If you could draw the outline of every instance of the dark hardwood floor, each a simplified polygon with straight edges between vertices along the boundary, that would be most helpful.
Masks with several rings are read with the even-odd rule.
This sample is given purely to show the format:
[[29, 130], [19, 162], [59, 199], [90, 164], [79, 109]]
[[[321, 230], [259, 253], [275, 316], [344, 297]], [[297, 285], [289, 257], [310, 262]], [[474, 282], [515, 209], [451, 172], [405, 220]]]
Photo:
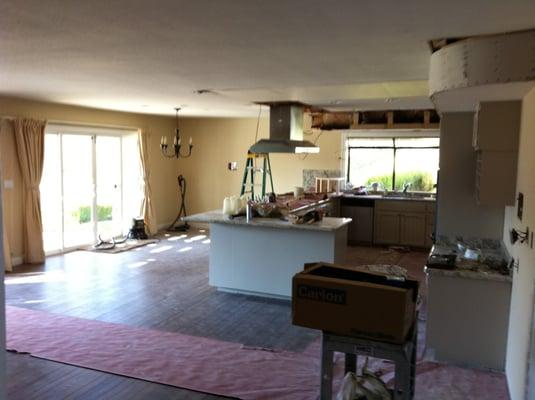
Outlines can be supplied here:
[[[79, 251], [48, 258], [44, 266], [22, 266], [6, 276], [6, 303], [11, 305], [79, 317], [212, 338], [255, 346], [302, 351], [319, 336], [316, 331], [292, 326], [290, 301], [263, 298], [219, 292], [208, 285], [208, 260], [209, 240], [207, 232], [191, 230], [187, 235], [179, 233], [160, 237], [159, 243], [117, 254], [107, 254]], [[48, 361], [21, 354], [7, 353], [8, 382], [7, 389], [9, 399], [215, 399], [220, 397]], [[404, 254], [383, 252], [379, 249], [353, 248], [348, 250], [348, 262], [356, 264], [398, 262]], [[423, 254], [402, 265], [413, 263], [415, 271], [421, 270]]]

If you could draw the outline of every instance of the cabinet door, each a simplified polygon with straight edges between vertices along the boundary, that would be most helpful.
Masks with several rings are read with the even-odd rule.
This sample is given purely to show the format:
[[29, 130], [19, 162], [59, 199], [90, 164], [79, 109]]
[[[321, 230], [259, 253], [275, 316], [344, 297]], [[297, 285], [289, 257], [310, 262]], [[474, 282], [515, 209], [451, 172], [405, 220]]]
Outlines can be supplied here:
[[352, 222], [348, 225], [348, 244], [371, 244], [373, 237], [373, 207], [346, 206], [342, 206], [342, 216], [352, 218]]
[[399, 244], [400, 238], [400, 216], [398, 212], [381, 211], [375, 213], [375, 221], [374, 242], [378, 244]]
[[354, 238], [355, 242], [360, 243], [367, 243], [371, 244], [373, 240], [373, 227], [374, 209], [371, 207], [355, 207], [354, 214], [357, 220], [357, 224]]
[[400, 244], [409, 246], [424, 247], [426, 244], [426, 221], [425, 214], [421, 213], [403, 213], [400, 218]]
[[355, 217], [353, 210], [354, 212], [355, 207], [351, 206], [341, 206], [340, 213], [341, 217], [351, 218], [352, 222], [348, 224], [348, 243], [351, 243], [353, 241], [353, 237], [356, 235], [357, 227], [357, 222], [356, 215]]
[[430, 248], [433, 244], [432, 235], [436, 234], [435, 233], [435, 219], [436, 221], [435, 213], [430, 213], [428, 212], [426, 216], [426, 225], [425, 242], [425, 246]]

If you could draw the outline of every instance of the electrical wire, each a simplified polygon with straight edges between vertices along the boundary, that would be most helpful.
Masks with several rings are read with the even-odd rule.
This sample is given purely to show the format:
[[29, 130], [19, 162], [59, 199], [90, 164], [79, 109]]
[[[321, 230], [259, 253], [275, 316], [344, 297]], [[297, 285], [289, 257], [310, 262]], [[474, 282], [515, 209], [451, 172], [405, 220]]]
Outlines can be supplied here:
[[[262, 110], [262, 105], [259, 105], [259, 110], [257, 120], [256, 130], [254, 142], [253, 144], [257, 142], [258, 138], [259, 128], [260, 119]], [[256, 161], [256, 156], [253, 160], [253, 167], [255, 171], [257, 166]], [[254, 173], [252, 170], [251, 173]]]
[[259, 111], [258, 115], [257, 120], [256, 130], [254, 143], [258, 142], [257, 141], [259, 130], [260, 116], [261, 118], [262, 105], [259, 105]]
[[[322, 129], [316, 138], [313, 142], [313, 143], [315, 146], [324, 132]], [[311, 153], [305, 153], [303, 157], [299, 156], [300, 161], [301, 160], [305, 160], [308, 156]]]

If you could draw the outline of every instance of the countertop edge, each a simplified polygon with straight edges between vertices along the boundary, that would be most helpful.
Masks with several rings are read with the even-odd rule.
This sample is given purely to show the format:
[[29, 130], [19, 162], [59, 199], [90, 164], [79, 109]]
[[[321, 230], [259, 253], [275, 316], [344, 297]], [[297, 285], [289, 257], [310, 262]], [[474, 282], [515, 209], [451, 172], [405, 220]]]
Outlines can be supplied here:
[[512, 277], [507, 275], [503, 275], [496, 273], [490, 273], [483, 271], [474, 271], [455, 269], [449, 270], [433, 268], [425, 267], [426, 274], [430, 275], [447, 277], [454, 278], [468, 279], [477, 280], [492, 281], [508, 283], [512, 283]]
[[289, 229], [315, 231], [333, 232], [338, 230], [350, 223], [353, 220], [350, 218], [338, 218], [326, 217], [319, 223], [307, 225], [308, 224], [292, 224], [287, 221], [283, 221], [279, 219], [271, 218], [254, 218], [251, 222], [247, 223], [244, 217], [236, 217], [231, 219], [223, 215], [220, 210], [215, 210], [207, 212], [195, 214], [183, 218], [183, 220], [189, 222], [212, 223], [231, 225], [254, 227], [260, 227], [278, 229]]

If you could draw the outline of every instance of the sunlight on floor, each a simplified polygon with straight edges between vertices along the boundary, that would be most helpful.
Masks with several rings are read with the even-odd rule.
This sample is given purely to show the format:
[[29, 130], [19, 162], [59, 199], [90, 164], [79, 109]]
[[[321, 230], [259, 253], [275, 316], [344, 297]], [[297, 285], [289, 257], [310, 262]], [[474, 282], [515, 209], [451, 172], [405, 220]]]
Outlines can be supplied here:
[[166, 240], [170, 241], [174, 241], [182, 239], [188, 237], [188, 235], [184, 234], [181, 235], [172, 237]]
[[192, 247], [185, 247], [179, 250], [177, 251], [180, 252], [186, 252], [192, 250]]
[[169, 250], [173, 248], [172, 246], [161, 246], [163, 247], [156, 248], [150, 251], [150, 253], [161, 253], [165, 251]]
[[207, 240], [203, 240], [202, 243], [205, 244], [210, 244], [211, 243], [210, 239], [205, 239]]
[[10, 278], [5, 279], [5, 285], [26, 284], [42, 283], [63, 282], [67, 281], [67, 275], [62, 271], [52, 271], [54, 272], [42, 273], [36, 273], [20, 275], [16, 277]]
[[132, 269], [141, 267], [149, 263], [147, 262], [149, 261], [140, 261], [138, 262], [132, 263], [128, 265], [128, 268]]
[[186, 240], [183, 242], [188, 243], [192, 243], [192, 242], [204, 239], [208, 236], [205, 235], [198, 235]]

